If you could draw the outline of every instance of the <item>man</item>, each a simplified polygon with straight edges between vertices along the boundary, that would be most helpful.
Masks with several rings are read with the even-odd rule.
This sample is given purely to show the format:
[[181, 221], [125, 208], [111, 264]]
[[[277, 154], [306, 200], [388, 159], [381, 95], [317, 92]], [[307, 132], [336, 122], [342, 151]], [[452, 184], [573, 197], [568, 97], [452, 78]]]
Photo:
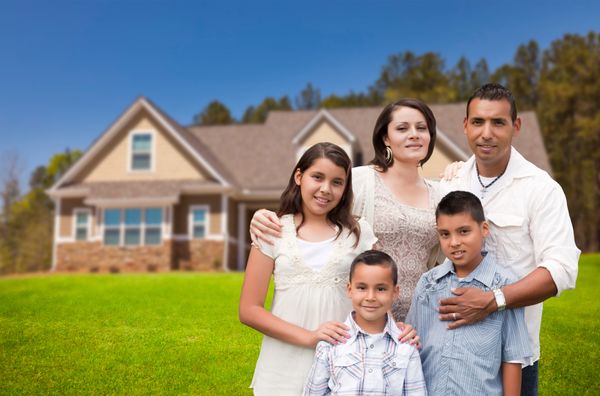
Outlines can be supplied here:
[[471, 191], [481, 199], [490, 228], [490, 236], [486, 244], [498, 257], [521, 280], [497, 290], [485, 292], [476, 288], [465, 288], [453, 290], [456, 297], [441, 300], [440, 319], [451, 321], [448, 328], [455, 328], [481, 320], [494, 311], [525, 306], [525, 314], [533, 357], [525, 366], [522, 373], [522, 395], [537, 395], [538, 381], [538, 362], [540, 355], [539, 337], [542, 312], [542, 302], [550, 297], [559, 295], [562, 291], [574, 288], [578, 269], [577, 265], [580, 252], [575, 245], [572, 225], [570, 221], [565, 195], [560, 186], [548, 174], [525, 159], [511, 145], [512, 139], [520, 133], [521, 121], [518, 117], [515, 102], [511, 92], [499, 84], [485, 84], [474, 92], [467, 104], [467, 114], [464, 120], [464, 131], [474, 155], [463, 166], [454, 179], [442, 182], [442, 189]]

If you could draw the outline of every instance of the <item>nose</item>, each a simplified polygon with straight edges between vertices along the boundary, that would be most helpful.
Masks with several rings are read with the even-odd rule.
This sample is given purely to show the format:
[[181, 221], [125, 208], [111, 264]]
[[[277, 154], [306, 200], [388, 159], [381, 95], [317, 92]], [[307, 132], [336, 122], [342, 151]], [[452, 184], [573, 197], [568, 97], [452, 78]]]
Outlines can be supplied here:
[[487, 122], [483, 125], [482, 134], [482, 138], [487, 139], [491, 139], [492, 135], [492, 128], [491, 123]]
[[366, 295], [367, 300], [373, 300], [375, 296], [375, 290], [371, 288], [370, 287], [367, 291], [367, 297]]
[[455, 235], [451, 235], [450, 240], [450, 244], [452, 247], [456, 247], [460, 245], [460, 239]]
[[419, 138], [419, 135], [415, 127], [411, 127], [409, 131], [409, 137], [412, 139]]
[[320, 191], [323, 193], [329, 193], [331, 188], [330, 183], [328, 182], [322, 182], [320, 186]]

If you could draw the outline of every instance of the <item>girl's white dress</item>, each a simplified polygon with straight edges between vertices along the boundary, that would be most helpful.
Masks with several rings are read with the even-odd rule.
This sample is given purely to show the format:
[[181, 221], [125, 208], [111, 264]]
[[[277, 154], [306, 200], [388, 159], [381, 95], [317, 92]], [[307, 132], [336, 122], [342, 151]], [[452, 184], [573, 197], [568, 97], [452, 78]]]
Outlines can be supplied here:
[[[377, 241], [369, 224], [363, 220], [359, 220], [361, 232], [359, 243], [354, 248], [355, 236], [345, 229], [335, 241], [332, 254], [327, 263], [320, 271], [315, 271], [305, 264], [299, 252], [293, 215], [283, 215], [280, 220], [283, 226], [281, 238], [274, 241], [274, 245], [259, 243], [259, 249], [268, 256], [274, 259], [274, 293], [271, 312], [284, 320], [310, 330], [314, 330], [323, 323], [332, 320], [343, 322], [351, 310], [351, 303], [346, 293], [350, 264], [359, 253], [372, 248], [373, 244]], [[280, 341], [265, 335], [251, 385], [255, 395], [301, 395], [305, 380], [313, 361], [314, 349], [301, 347]]]

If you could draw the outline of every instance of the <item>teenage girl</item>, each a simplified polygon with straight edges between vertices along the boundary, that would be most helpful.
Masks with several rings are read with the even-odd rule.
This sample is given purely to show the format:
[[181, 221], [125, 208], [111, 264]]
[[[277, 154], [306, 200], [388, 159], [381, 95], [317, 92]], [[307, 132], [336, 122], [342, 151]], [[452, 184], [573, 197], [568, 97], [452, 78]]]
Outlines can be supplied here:
[[[345, 291], [350, 264], [356, 255], [372, 247], [376, 240], [371, 228], [365, 221], [356, 219], [351, 212], [353, 201], [350, 159], [343, 149], [331, 143], [318, 143], [307, 150], [294, 168], [287, 187], [282, 194], [277, 215], [283, 227], [281, 238], [276, 239], [272, 245], [258, 241], [250, 250], [241, 297], [239, 314], [241, 322], [265, 334], [251, 386], [255, 395], [300, 395], [313, 359], [314, 349], [320, 340], [336, 344], [345, 341], [349, 335], [343, 321], [352, 309]], [[274, 293], [271, 312], [264, 308], [271, 275], [274, 277]]]

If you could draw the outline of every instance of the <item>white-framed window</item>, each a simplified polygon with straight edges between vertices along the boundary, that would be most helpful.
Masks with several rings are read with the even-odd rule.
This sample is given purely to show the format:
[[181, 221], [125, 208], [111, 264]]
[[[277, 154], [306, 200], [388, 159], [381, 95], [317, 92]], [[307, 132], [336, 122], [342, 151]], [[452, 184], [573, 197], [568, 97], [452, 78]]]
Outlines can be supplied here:
[[199, 205], [190, 207], [189, 222], [189, 233], [190, 239], [204, 239], [207, 237], [209, 228], [209, 213], [210, 213], [208, 205]]
[[74, 224], [74, 239], [77, 241], [86, 241], [90, 239], [91, 210], [83, 208], [78, 208], [73, 210]]
[[129, 171], [148, 171], [153, 169], [152, 163], [153, 159], [153, 148], [154, 144], [153, 133], [149, 131], [131, 132], [130, 145], [130, 154]]
[[114, 246], [160, 245], [162, 241], [163, 213], [163, 208], [111, 208], [104, 210], [104, 244]]

